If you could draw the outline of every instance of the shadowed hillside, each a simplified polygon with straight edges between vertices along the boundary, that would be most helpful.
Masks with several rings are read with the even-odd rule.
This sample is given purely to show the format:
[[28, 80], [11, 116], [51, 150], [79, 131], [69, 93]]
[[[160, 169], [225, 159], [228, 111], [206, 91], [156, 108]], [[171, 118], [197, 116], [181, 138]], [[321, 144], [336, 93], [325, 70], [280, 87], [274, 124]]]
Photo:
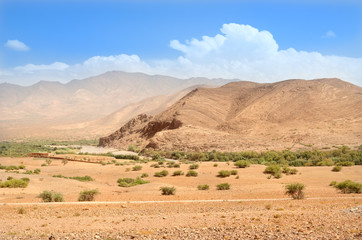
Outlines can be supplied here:
[[361, 145], [362, 139], [362, 88], [337, 79], [318, 79], [309, 81], [303, 80], [290, 80], [269, 84], [261, 84], [249, 82], [233, 82], [218, 88], [200, 88], [196, 89], [167, 109], [152, 118], [148, 117], [148, 121], [142, 121], [131, 126], [126, 125], [122, 128], [122, 134], [118, 131], [111, 135], [100, 139], [100, 145], [126, 148], [130, 143], [154, 148], [188, 150], [208, 150], [217, 149], [225, 151], [230, 151], [246, 149], [268, 149], [300, 148], [306, 145], [316, 147], [330, 146], [337, 144]]

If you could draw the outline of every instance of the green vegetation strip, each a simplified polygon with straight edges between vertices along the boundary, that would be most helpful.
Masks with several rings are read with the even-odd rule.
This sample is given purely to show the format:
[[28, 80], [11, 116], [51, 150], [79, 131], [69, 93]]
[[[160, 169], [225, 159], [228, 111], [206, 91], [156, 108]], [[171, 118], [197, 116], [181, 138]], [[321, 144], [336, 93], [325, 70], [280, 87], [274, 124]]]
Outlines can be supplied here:
[[83, 176], [67, 177], [60, 174], [56, 175], [53, 175], [53, 177], [59, 178], [70, 179], [77, 180], [83, 182], [90, 181], [94, 181], [94, 179], [92, 177], [88, 176]]

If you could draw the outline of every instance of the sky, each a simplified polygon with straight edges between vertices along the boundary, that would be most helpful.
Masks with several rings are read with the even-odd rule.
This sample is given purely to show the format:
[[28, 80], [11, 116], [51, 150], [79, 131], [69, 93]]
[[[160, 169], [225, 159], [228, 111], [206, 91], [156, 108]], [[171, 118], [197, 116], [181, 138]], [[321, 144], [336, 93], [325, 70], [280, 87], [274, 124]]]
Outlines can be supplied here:
[[73, 79], [80, 79], [115, 70], [167, 75], [181, 78], [200, 77], [237, 79], [261, 82], [272, 82], [294, 78], [310, 79], [328, 77], [337, 77], [355, 84], [362, 86], [362, 1], [354, 0], [293, 0], [241, 0], [237, 1], [225, 0], [175, 0], [171, 1], [161, 0], [54, 0], [50, 1], [24, 0], [0, 0], [0, 84], [5, 82], [27, 86], [42, 80], [67, 82]]

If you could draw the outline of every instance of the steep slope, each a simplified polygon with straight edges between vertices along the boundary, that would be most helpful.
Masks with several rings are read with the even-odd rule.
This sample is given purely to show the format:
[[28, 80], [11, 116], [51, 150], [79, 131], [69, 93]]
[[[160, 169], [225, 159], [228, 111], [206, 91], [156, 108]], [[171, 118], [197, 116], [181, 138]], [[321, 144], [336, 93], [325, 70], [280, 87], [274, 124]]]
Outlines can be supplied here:
[[[64, 128], [64, 126], [84, 126], [90, 123], [106, 116], [132, 103], [140, 102], [143, 99], [161, 95], [171, 95], [191, 86], [202, 84], [224, 84], [230, 80], [218, 79], [194, 78], [184, 80], [171, 77], [156, 75], [152, 76], [140, 73], [108, 72], [101, 75], [81, 80], [74, 80], [66, 84], [62, 84], [58, 82], [50, 82], [42, 81], [28, 87], [24, 87], [5, 83], [0, 85], [0, 140], [8, 140], [13, 138], [36, 137], [58, 138], [62, 135], [58, 130]], [[77, 131], [74, 137], [79, 138], [94, 136], [86, 131], [81, 132]], [[123, 125], [125, 119], [121, 117], [118, 123]], [[72, 138], [72, 132], [68, 132], [65, 136]], [[101, 129], [103, 133], [108, 132], [107, 129]], [[166, 101], [165, 97], [159, 101]], [[143, 110], [147, 112], [148, 106]], [[114, 130], [114, 128], [110, 127], [108, 129]], [[94, 125], [94, 130], [97, 126], [98, 125]]]
[[257, 149], [276, 148], [297, 148], [307, 145], [321, 147], [342, 144], [359, 145], [362, 141], [362, 88], [337, 79], [318, 79], [309, 81], [303, 80], [290, 80], [269, 84], [261, 84], [249, 82], [233, 82], [218, 88], [211, 89], [199, 88], [193, 91], [166, 110], [151, 119], [136, 131], [127, 132], [124, 128], [122, 137], [110, 140], [106, 138], [100, 138], [100, 144], [106, 146], [125, 147], [131, 143], [154, 148], [189, 150], [210, 150], [214, 149], [225, 150]]

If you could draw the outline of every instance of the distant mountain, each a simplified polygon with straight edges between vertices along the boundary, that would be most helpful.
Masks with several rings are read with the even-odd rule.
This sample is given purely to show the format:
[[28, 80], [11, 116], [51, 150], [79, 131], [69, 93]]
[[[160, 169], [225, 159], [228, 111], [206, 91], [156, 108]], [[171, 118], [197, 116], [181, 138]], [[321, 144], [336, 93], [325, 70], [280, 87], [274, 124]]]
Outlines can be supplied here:
[[[124, 114], [120, 113], [108, 117], [106, 116], [130, 104], [134, 104], [149, 97], [150, 105], [146, 101], [142, 111], [153, 113], [158, 112], [151, 106], [151, 102], [167, 106], [167, 103], [161, 101], [171, 101], [174, 93], [178, 97], [179, 92], [189, 87], [201, 84], [220, 85], [230, 81], [222, 79], [192, 78], [186, 80], [157, 75], [152, 76], [140, 73], [108, 72], [101, 75], [81, 80], [74, 80], [66, 84], [54, 82], [41, 81], [31, 86], [27, 87], [4, 83], [0, 85], [0, 140], [7, 140], [17, 138], [72, 138], [90, 138], [115, 130], [119, 125], [115, 127], [110, 122], [121, 124], [133, 117], [133, 113], [138, 114], [138, 111], [129, 107], [124, 109]], [[96, 125], [103, 121], [108, 121], [108, 124]], [[91, 131], [86, 126], [94, 126]], [[155, 96], [159, 98], [151, 99]], [[162, 106], [157, 106], [162, 110]]]
[[164, 111], [155, 116], [140, 115], [109, 136], [100, 139], [100, 145], [126, 148], [130, 144], [137, 144], [143, 147], [149, 147], [159, 149], [196, 150], [209, 150], [234, 151], [250, 149], [255, 150], [297, 148], [308, 146], [321, 147], [344, 144], [355, 146], [362, 144], [362, 88], [338, 79], [317, 79], [315, 80], [290, 80], [268, 84], [262, 84], [250, 82], [232, 82], [218, 88], [198, 88], [191, 92]]

